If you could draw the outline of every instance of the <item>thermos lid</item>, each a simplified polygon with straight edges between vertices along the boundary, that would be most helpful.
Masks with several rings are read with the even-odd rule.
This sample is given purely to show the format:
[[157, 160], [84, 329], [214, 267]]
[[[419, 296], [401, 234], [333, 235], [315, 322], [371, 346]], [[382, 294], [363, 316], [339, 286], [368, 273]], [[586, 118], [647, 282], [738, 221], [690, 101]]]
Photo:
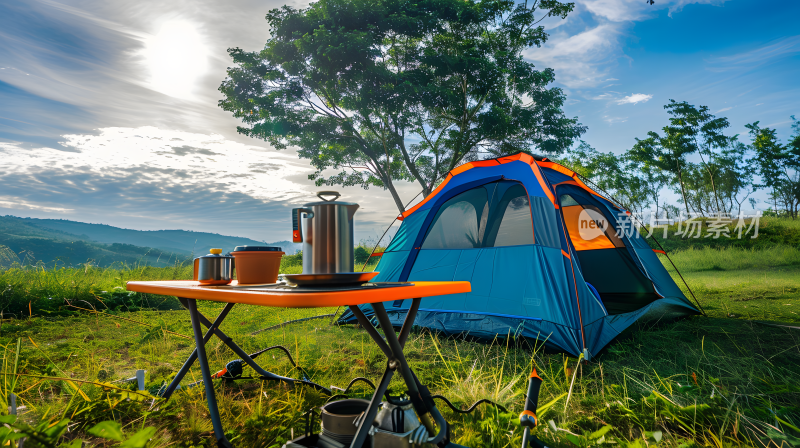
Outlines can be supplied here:
[[[357, 209], [359, 204], [351, 202], [344, 202], [336, 201], [340, 196], [339, 192], [331, 191], [321, 191], [316, 194], [323, 201], [319, 202], [313, 202], [303, 205], [307, 207], [314, 206], [323, 206], [328, 205], [333, 206], [337, 205], [346, 206], [355, 206]], [[325, 196], [335, 196], [331, 199], [326, 199]]]
[[241, 246], [236, 246], [233, 252], [252, 251], [282, 251], [282, 247], [259, 246], [252, 246], [245, 245]]

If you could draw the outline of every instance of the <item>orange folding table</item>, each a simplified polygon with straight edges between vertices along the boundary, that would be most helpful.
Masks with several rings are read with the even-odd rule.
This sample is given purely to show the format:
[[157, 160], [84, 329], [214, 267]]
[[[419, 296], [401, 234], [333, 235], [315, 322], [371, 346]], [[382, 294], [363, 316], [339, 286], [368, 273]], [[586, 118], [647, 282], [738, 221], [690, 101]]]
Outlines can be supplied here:
[[[431, 435], [428, 442], [436, 444], [443, 440], [446, 433], [446, 423], [436, 408], [426, 387], [419, 382], [405, 359], [403, 348], [411, 329], [422, 298], [441, 295], [470, 292], [470, 283], [464, 281], [452, 282], [374, 283], [352, 286], [289, 287], [283, 284], [256, 286], [238, 285], [235, 281], [229, 286], [201, 286], [197, 281], [131, 281], [126, 284], [129, 291], [162, 295], [177, 296], [190, 313], [196, 347], [162, 396], [167, 398], [175, 391], [195, 360], [199, 361], [214, 432], [219, 446], [228, 447], [232, 446], [226, 438], [221, 424], [205, 348], [212, 335], [216, 335], [264, 379], [303, 384], [323, 390], [327, 389], [308, 380], [300, 380], [279, 376], [263, 369], [218, 327], [236, 303], [273, 307], [309, 308], [314, 307], [348, 306], [363, 327], [387, 357], [387, 365], [351, 446], [359, 448], [363, 445], [394, 372], [399, 371], [408, 389], [408, 394], [416, 412]], [[411, 299], [412, 302], [398, 336], [395, 331], [382, 302]], [[197, 311], [197, 299], [223, 302], [227, 304], [213, 322]], [[385, 336], [381, 336], [358, 305], [370, 304]], [[433, 420], [438, 425], [438, 431], [434, 431]], [[204, 336], [201, 324], [208, 328]]]

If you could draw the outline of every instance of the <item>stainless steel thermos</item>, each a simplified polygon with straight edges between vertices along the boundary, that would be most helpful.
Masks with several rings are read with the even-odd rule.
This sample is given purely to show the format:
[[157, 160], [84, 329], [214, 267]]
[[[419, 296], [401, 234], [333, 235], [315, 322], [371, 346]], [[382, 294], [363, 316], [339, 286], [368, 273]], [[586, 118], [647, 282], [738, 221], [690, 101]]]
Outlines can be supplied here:
[[[338, 192], [328, 191], [323, 191], [316, 194], [322, 201], [309, 203], [302, 208], [292, 209], [293, 241], [297, 243], [303, 242], [303, 274], [326, 274], [348, 272], [354, 272], [354, 256], [353, 217], [359, 206], [355, 203], [335, 201], [340, 196]], [[329, 200], [323, 196], [335, 196]]]

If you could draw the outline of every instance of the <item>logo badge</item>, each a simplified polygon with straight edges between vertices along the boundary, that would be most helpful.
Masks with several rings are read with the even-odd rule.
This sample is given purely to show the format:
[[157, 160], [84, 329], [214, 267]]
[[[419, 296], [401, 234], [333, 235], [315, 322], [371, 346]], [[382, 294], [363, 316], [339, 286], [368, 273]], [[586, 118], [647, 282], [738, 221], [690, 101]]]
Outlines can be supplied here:
[[578, 220], [579, 235], [583, 240], [588, 241], [592, 240], [604, 234], [608, 228], [609, 224], [605, 217], [600, 213], [591, 209], [583, 209], [579, 215]]

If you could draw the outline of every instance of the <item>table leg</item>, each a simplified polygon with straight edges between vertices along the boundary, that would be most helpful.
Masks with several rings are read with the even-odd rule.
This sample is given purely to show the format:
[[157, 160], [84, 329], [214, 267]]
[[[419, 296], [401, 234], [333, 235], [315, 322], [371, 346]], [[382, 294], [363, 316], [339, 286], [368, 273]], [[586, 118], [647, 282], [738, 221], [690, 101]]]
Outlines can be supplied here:
[[387, 365], [382, 378], [379, 384], [375, 390], [365, 414], [366, 414], [349, 448], [361, 448], [365, 441], [379, 410], [383, 397], [387, 390], [393, 375], [394, 371]]
[[[382, 303], [373, 303], [371, 305], [385, 335], [386, 341], [394, 355], [394, 360], [390, 361], [390, 365], [394, 362], [396, 367], [400, 372], [408, 389], [412, 404], [422, 423], [428, 431], [431, 437], [435, 437], [434, 443], [438, 443], [444, 435], [446, 423], [427, 393], [427, 389], [423, 388], [426, 392], [425, 398], [420, 392], [420, 387], [403, 354], [403, 348], [396, 334], [386, 311]], [[401, 336], [405, 333], [407, 338], [409, 328], [405, 326], [413, 324], [417, 309], [412, 303], [401, 331]], [[434, 425], [434, 419], [440, 427], [437, 435]], [[421, 299], [413, 299], [417, 302]]]
[[[421, 421], [431, 435], [436, 436], [433, 443], [437, 443], [444, 435], [446, 423], [427, 396], [427, 404], [420, 391], [420, 387], [403, 354], [403, 348], [412, 327], [419, 307], [420, 299], [416, 298], [409, 309], [400, 332], [400, 339], [395, 332], [392, 324], [382, 303], [375, 303], [371, 304], [385, 336], [385, 341], [369, 322], [357, 306], [350, 306], [351, 310], [377, 344], [386, 354], [389, 359], [387, 366], [387, 373], [399, 369], [408, 389], [411, 401]], [[377, 390], [368, 408], [366, 417], [358, 431], [351, 448], [359, 448], [371, 425], [385, 389]], [[436, 435], [433, 419], [435, 419], [440, 428]]]
[[419, 414], [427, 414], [427, 410], [419, 397], [419, 389], [409, 366], [404, 356], [403, 351], [393, 327], [382, 303], [373, 303], [371, 305], [384, 333], [386, 341], [392, 352], [394, 359], [390, 359], [390, 364], [394, 361], [408, 388], [410, 397], [415, 408]]
[[355, 316], [360, 324], [378, 346], [382, 350], [390, 361], [393, 357], [392, 352], [389, 347], [360, 308], [357, 306], [349, 306], [351, 311]]
[[[365, 441], [374, 420], [377, 414], [383, 398], [387, 390], [397, 364], [393, 362], [394, 368], [388, 364], [381, 380], [372, 397], [362, 424], [359, 428], [353, 441], [350, 446], [352, 448], [360, 448]], [[357, 318], [359, 322], [385, 354], [390, 362], [395, 360], [393, 353], [387, 344], [365, 316], [358, 306], [350, 306], [349, 308]], [[416, 313], [420, 303], [420, 298], [413, 299], [412, 304], [407, 314], [401, 329], [401, 340], [400, 345], [403, 346], [413, 325]]]
[[408, 336], [413, 326], [415, 318], [419, 308], [421, 300], [420, 298], [412, 299], [412, 303], [407, 313], [403, 324], [401, 328], [400, 335], [398, 339], [401, 347], [404, 347]]
[[196, 350], [204, 382], [208, 407], [211, 420], [218, 446], [222, 447], [231, 448], [232, 446], [229, 441], [225, 437], [220, 418], [210, 371], [208, 364], [207, 359], [200, 321], [200, 314], [197, 310], [196, 301], [193, 299], [186, 300], [190, 314], [195, 340], [197, 345]]
[[[168, 399], [177, 388], [184, 377], [186, 375], [197, 358], [197, 348], [196, 348], [181, 368], [165, 391], [161, 395], [162, 398]], [[234, 303], [228, 303], [217, 317], [206, 333], [203, 339], [203, 345], [205, 345], [211, 338], [214, 333], [213, 329], [219, 327], [234, 305]]]
[[[330, 389], [324, 387], [313, 382], [305, 380], [299, 380], [282, 376], [266, 371], [255, 362], [248, 354], [220, 329], [215, 327], [213, 330], [214, 334], [246, 363], [252, 368], [264, 379], [282, 381], [291, 384], [300, 383], [308, 385], [316, 389], [324, 392], [330, 395], [331, 393]], [[203, 314], [198, 312], [198, 316], [201, 323], [210, 329], [212, 324]], [[183, 302], [187, 299], [180, 299]]]
[[284, 381], [290, 383], [298, 382], [298, 380], [291, 378], [281, 376], [267, 371], [260, 367], [245, 351], [220, 329], [216, 327], [212, 328], [212, 324], [203, 314], [198, 311], [197, 314], [200, 323], [212, 330], [215, 335], [237, 355], [260, 375], [267, 379]]

